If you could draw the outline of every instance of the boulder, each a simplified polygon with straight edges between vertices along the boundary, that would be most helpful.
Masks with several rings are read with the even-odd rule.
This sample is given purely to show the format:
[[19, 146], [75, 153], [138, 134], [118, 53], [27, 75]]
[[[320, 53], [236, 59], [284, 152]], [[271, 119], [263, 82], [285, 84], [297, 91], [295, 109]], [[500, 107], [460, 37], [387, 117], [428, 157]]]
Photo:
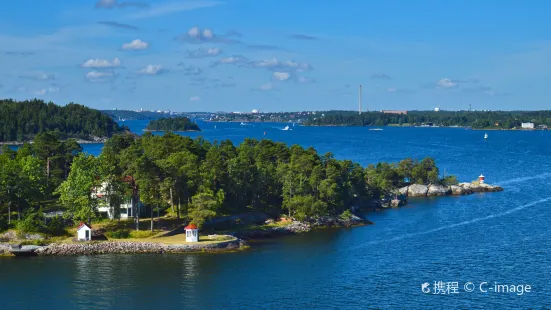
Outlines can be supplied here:
[[428, 191], [428, 186], [424, 185], [414, 184], [408, 187], [407, 195], [410, 197], [419, 197], [426, 196]]
[[451, 192], [450, 188], [445, 186], [439, 185], [429, 185], [428, 187], [427, 196], [442, 196], [449, 195]]
[[452, 195], [463, 195], [467, 194], [467, 192], [463, 187], [456, 185], [451, 185], [450, 188]]
[[466, 194], [469, 194], [473, 192], [494, 192], [501, 191], [504, 189], [498, 186], [495, 186], [484, 183], [481, 184], [477, 183], [468, 183], [464, 182], [466, 183], [460, 183], [459, 186], [463, 188], [466, 192]]
[[408, 186], [403, 187], [398, 189], [398, 194], [407, 196], [408, 192]]

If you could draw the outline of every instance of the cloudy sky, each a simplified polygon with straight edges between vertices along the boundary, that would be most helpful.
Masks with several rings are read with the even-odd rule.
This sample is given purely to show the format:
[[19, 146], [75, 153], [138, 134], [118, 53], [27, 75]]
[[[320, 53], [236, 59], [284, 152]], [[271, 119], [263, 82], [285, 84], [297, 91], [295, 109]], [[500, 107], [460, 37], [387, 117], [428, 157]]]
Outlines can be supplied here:
[[0, 1], [0, 98], [30, 99], [35, 97], [61, 104], [75, 102], [102, 109], [170, 109], [174, 111], [281, 111], [347, 109], [356, 109], [358, 84], [363, 84], [364, 103], [371, 109], [466, 109], [470, 103], [475, 109], [551, 109], [551, 2], [544, 0], [513, 1], [509, 0], [420, 1], [312, 0], [179, 0], [91, 0], [68, 1], [50, 0]]

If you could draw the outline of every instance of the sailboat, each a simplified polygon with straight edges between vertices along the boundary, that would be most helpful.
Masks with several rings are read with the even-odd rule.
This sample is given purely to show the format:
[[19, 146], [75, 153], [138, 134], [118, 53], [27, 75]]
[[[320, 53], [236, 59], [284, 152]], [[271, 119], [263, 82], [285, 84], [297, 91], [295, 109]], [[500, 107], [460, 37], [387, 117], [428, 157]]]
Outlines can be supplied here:
[[485, 133], [484, 138], [486, 141], [488, 139], [488, 135], [489, 134]]
[[281, 130], [287, 131], [290, 130], [289, 126], [284, 126], [286, 127]]

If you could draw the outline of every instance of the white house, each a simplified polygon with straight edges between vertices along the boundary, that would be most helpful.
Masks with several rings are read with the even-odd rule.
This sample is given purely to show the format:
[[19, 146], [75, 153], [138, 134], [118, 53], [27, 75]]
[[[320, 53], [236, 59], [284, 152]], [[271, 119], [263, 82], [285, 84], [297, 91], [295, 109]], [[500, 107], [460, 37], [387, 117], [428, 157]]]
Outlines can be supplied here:
[[186, 237], [186, 242], [197, 242], [199, 241], [198, 228], [195, 224], [189, 224], [189, 225], [185, 227]]
[[534, 123], [528, 122], [526, 123], [521, 123], [521, 128], [526, 129], [534, 129]]
[[[98, 199], [98, 211], [101, 213], [106, 213], [109, 219], [115, 219], [115, 213], [112, 207], [110, 206], [109, 202], [108, 182], [103, 182], [101, 186], [93, 191], [92, 196]], [[133, 217], [132, 211], [132, 202], [131, 197], [127, 197], [124, 202], [119, 205], [120, 215], [121, 219], [124, 219]], [[137, 204], [139, 213], [142, 210], [143, 206], [139, 200], [138, 200]]]
[[92, 237], [92, 230], [90, 226], [85, 223], [81, 222], [78, 228], [77, 229], [77, 239], [80, 241], [90, 241]]

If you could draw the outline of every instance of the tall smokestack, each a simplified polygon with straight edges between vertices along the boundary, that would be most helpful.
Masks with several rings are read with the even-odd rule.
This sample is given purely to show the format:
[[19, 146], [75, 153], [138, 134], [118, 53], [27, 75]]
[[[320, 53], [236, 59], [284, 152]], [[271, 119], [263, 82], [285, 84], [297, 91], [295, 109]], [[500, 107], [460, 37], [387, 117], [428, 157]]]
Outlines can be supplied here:
[[360, 83], [359, 90], [359, 103], [358, 101], [359, 109], [359, 115], [361, 115], [362, 111], [361, 105], [362, 101], [362, 86]]

